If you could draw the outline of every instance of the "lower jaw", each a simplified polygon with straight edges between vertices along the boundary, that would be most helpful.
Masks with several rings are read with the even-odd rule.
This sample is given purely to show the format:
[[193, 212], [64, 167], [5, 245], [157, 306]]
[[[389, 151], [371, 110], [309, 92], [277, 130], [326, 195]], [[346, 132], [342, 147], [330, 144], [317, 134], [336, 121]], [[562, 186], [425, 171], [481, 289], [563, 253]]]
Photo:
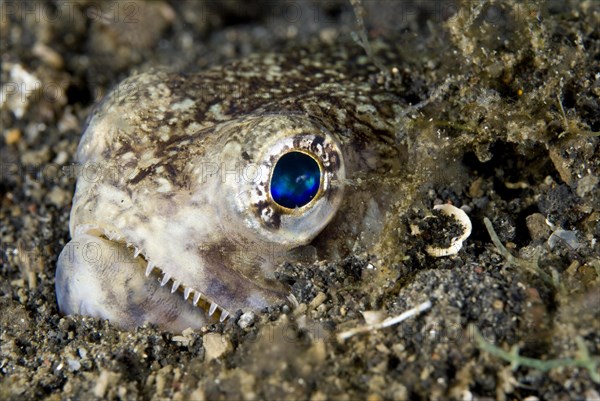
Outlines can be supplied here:
[[141, 258], [146, 266], [145, 275], [148, 280], [157, 280], [161, 287], [170, 288], [172, 296], [180, 296], [186, 301], [197, 308], [210, 317], [218, 318], [220, 322], [225, 321], [232, 313], [225, 309], [210, 299], [200, 291], [186, 285], [175, 277], [163, 271], [160, 267], [155, 265], [144, 256], [139, 248], [123, 240], [123, 238], [109, 233], [102, 233], [97, 237], [117, 243], [128, 249], [134, 259]]

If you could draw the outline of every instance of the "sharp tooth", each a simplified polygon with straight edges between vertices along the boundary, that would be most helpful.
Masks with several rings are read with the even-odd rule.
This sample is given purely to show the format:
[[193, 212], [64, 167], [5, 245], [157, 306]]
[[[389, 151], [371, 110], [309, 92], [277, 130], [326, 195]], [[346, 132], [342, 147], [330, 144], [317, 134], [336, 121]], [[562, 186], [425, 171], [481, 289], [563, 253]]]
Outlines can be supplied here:
[[149, 261], [147, 265], [146, 271], [145, 274], [147, 278], [151, 273], [154, 267], [154, 263]]
[[209, 313], [208, 311], [209, 316], [212, 316], [216, 310], [218, 306], [216, 303], [212, 302], [209, 308]]
[[184, 294], [184, 300], [187, 300], [189, 298], [190, 294], [192, 291], [193, 290], [189, 287], [187, 287], [186, 289], [185, 287]]
[[133, 257], [136, 258], [138, 257], [140, 253], [140, 249], [139, 249], [136, 247], [134, 247], [134, 252]]
[[171, 278], [170, 274], [166, 273], [165, 273], [161, 282], [161, 286], [164, 286], [170, 279]]
[[171, 293], [173, 293], [177, 290], [181, 283], [180, 281], [175, 281], [173, 284], [171, 291]]
[[201, 293], [198, 291], [196, 291], [193, 298], [193, 304], [196, 305], [199, 301], [201, 297]]
[[220, 319], [219, 318], [220, 322], [221, 322], [225, 321], [229, 315], [229, 312], [225, 310], [223, 310], [221, 314]]

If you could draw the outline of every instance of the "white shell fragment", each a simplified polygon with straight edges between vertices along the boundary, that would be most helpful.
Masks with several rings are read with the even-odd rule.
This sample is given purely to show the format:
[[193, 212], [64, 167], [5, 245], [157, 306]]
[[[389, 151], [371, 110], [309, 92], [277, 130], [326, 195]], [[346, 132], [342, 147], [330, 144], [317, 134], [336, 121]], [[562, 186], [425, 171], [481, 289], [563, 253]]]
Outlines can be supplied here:
[[438, 210], [445, 214], [453, 217], [460, 222], [464, 229], [463, 233], [461, 236], [453, 238], [449, 247], [445, 248], [434, 247], [432, 246], [427, 246], [425, 250], [430, 256], [437, 257], [441, 257], [454, 255], [458, 253], [462, 247], [463, 242], [470, 236], [472, 229], [472, 224], [467, 214], [461, 209], [449, 204], [443, 204], [439, 205], [435, 205], [433, 209]]
[[[368, 321], [366, 325], [357, 327], [338, 333], [336, 337], [338, 342], [342, 343], [347, 339], [357, 334], [374, 331], [389, 327], [400, 323], [409, 318], [417, 315], [431, 308], [432, 304], [430, 300], [428, 300], [396, 316], [389, 317], [382, 321], [369, 323]], [[369, 316], [374, 318], [374, 315]]]
[[381, 310], [378, 310], [374, 311], [363, 311], [361, 312], [365, 321], [368, 325], [372, 325], [377, 324], [381, 322], [386, 318], [385, 313], [385, 312]]

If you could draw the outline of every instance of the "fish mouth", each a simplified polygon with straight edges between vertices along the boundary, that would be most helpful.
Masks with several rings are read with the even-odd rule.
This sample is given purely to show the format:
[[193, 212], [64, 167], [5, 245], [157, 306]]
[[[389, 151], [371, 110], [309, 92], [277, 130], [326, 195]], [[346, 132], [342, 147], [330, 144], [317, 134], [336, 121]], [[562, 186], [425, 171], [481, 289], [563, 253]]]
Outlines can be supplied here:
[[92, 230], [89, 234], [110, 241], [127, 248], [130, 252], [133, 259], [140, 259], [144, 261], [146, 266], [144, 274], [147, 279], [153, 279], [160, 283], [161, 287], [170, 288], [170, 292], [175, 296], [181, 296], [186, 302], [190, 303], [199, 310], [211, 317], [218, 318], [219, 322], [223, 322], [232, 315], [231, 311], [227, 310], [212, 299], [207, 295], [183, 282], [173, 275], [166, 272], [149, 259], [140, 248], [115, 231], [105, 230]]

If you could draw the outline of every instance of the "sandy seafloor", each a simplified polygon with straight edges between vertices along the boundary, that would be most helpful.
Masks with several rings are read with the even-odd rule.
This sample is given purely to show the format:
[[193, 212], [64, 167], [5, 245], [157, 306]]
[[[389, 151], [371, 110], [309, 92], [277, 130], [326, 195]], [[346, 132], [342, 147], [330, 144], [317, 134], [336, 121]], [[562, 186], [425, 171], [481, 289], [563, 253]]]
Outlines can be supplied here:
[[[1, 79], [0, 198], [0, 399], [296, 400], [420, 400], [599, 400], [600, 314], [600, 156], [600, 5], [599, 1], [455, 2], [365, 1], [368, 37], [394, 44], [406, 62], [396, 66], [406, 103], [429, 102], [402, 123], [413, 172], [427, 177], [413, 190], [411, 209], [398, 214], [389, 246], [398, 248], [398, 258], [382, 267], [376, 254], [366, 252], [309, 266], [289, 263], [280, 267], [280, 278], [290, 284], [299, 308], [275, 307], [248, 320], [238, 314], [224, 323], [177, 335], [146, 327], [129, 332], [93, 318], [60, 316], [55, 299], [54, 276], [57, 255], [69, 239], [68, 220], [76, 176], [74, 155], [86, 116], [92, 105], [123, 77], [157, 66], [197, 70], [257, 52], [278, 51], [312, 40], [351, 43], [350, 34], [358, 30], [350, 5], [344, 1], [310, 1], [134, 2], [72, 1], [2, 2], [0, 18]], [[434, 204], [450, 202], [464, 208], [473, 222], [473, 233], [456, 257], [432, 258], [424, 251], [440, 227], [436, 219], [424, 219]], [[364, 324], [363, 311], [378, 311], [381, 316], [394, 316], [427, 299], [433, 308], [396, 326], [337, 341], [336, 333]], [[508, 362], [477, 344], [472, 327], [478, 327], [500, 350], [518, 350], [522, 364]], [[513, 260], [499, 254], [482, 222], [488, 217]], [[538, 361], [565, 359], [551, 366]]]

